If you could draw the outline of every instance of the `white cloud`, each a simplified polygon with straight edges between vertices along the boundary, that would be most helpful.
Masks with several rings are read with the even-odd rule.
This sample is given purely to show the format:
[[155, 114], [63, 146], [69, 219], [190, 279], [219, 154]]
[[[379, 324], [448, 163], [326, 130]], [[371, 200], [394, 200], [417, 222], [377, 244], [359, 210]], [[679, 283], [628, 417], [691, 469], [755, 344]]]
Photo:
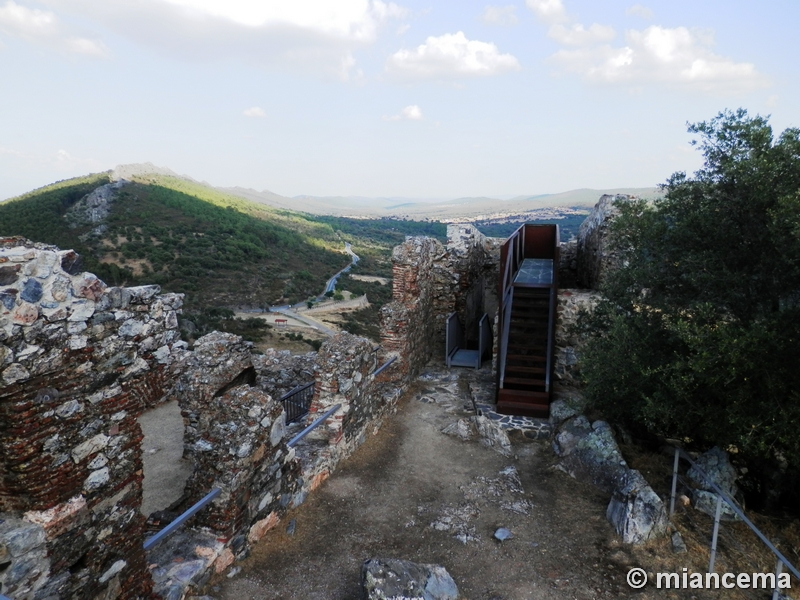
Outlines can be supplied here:
[[670, 28], [652, 26], [642, 31], [632, 30], [626, 32], [626, 45], [618, 48], [604, 45], [574, 50], [562, 50], [553, 55], [553, 61], [569, 71], [582, 75], [587, 81], [599, 83], [618, 83], [629, 84], [658, 83], [692, 87], [704, 91], [724, 91], [735, 92], [746, 91], [762, 87], [768, 83], [765, 77], [758, 72], [752, 63], [740, 63], [712, 52], [713, 37], [706, 32], [692, 31], [684, 27]]
[[510, 54], [501, 54], [495, 44], [474, 40], [468, 40], [462, 31], [454, 34], [447, 34], [437, 37], [428, 37], [425, 43], [412, 50], [401, 49], [387, 59], [386, 69], [393, 73], [412, 78], [449, 78], [465, 76], [486, 76], [519, 69], [519, 64], [516, 58]]
[[39, 0], [58, 12], [94, 21], [142, 45], [168, 55], [191, 61], [214, 61], [232, 59], [263, 66], [316, 71], [344, 79], [352, 78], [350, 71], [354, 66], [353, 51], [375, 42], [382, 28], [391, 20], [403, 20], [409, 15], [408, 10], [394, 3], [377, 0], [295, 0], [290, 1], [218, 0], [117, 0], [101, 2], [94, 0]]
[[266, 117], [265, 111], [261, 108], [257, 106], [254, 106], [243, 111], [243, 115], [250, 118], [262, 118]]
[[258, 28], [286, 25], [343, 39], [374, 41], [379, 25], [388, 18], [404, 17], [407, 11], [392, 2], [387, 4], [379, 0], [338, 0], [334, 3], [327, 0], [293, 0], [289, 2], [255, 2], [250, 0], [161, 0], [167, 3], [183, 8], [190, 14], [222, 19], [247, 27]]
[[16, 3], [12, 0], [7, 0], [5, 4], [0, 7], [0, 32], [13, 37], [18, 37], [30, 42], [72, 53], [98, 57], [104, 57], [108, 55], [108, 50], [102, 42], [73, 34], [70, 29], [62, 23], [55, 13], [38, 9], [32, 9]]
[[489, 5], [485, 7], [484, 13], [481, 18], [483, 22], [492, 25], [514, 25], [518, 23], [518, 19], [516, 15], [516, 5], [498, 6]]
[[[738, 92], [752, 90], [769, 84], [767, 78], [758, 72], [752, 63], [738, 62], [713, 52], [713, 32], [682, 27], [671, 28], [651, 26], [643, 30], [630, 30], [625, 33], [625, 46], [615, 47], [608, 43], [616, 36], [613, 28], [595, 23], [587, 28], [569, 17], [561, 0], [527, 0], [527, 4], [545, 24], [549, 25], [548, 36], [564, 47], [551, 57], [551, 62], [566, 71], [578, 74], [591, 83], [635, 85], [658, 84], [691, 88], [706, 92]], [[646, 18], [652, 17], [652, 11], [637, 3], [625, 12]]]
[[609, 42], [615, 37], [616, 33], [612, 27], [597, 24], [593, 24], [587, 29], [581, 24], [576, 23], [568, 27], [562, 24], [553, 24], [548, 31], [548, 36], [557, 41], [559, 44], [573, 46], [583, 46], [595, 43], [604, 42]]
[[626, 9], [626, 15], [639, 17], [645, 20], [649, 20], [653, 19], [654, 15], [653, 11], [649, 8], [640, 4], [636, 4]]
[[411, 120], [423, 120], [422, 111], [418, 105], [409, 105], [402, 109], [399, 114], [388, 117], [383, 117], [384, 120], [388, 121]]
[[527, 0], [527, 6], [541, 19], [547, 23], [561, 23], [569, 20], [565, 9], [561, 0]]

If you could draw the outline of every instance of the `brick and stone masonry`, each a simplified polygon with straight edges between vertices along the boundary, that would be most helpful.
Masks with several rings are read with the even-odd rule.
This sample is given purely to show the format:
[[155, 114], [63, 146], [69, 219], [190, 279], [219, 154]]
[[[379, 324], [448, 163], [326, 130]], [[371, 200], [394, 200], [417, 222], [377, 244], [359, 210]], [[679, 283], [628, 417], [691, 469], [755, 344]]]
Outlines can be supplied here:
[[[286, 509], [299, 504], [394, 411], [405, 387], [433, 356], [443, 355], [445, 318], [454, 310], [468, 327], [484, 312], [495, 315], [500, 240], [486, 238], [469, 225], [449, 226], [446, 246], [431, 238], [410, 238], [394, 250], [393, 301], [382, 309], [382, 348], [348, 333], [337, 334], [316, 353], [294, 356], [274, 351], [254, 356], [251, 345], [232, 335], [215, 332], [197, 340], [192, 352], [179, 340], [177, 315], [182, 305], [182, 295], [160, 293], [159, 287], [113, 288], [81, 269], [76, 253], [15, 238], [0, 239], [0, 592], [21, 600], [45, 598], [147, 598], [152, 590], [151, 572], [159, 571], [158, 591], [196, 585], [213, 566], [219, 573], [280, 521]], [[184, 421], [184, 456], [195, 465], [185, 489], [189, 503], [218, 486], [223, 492], [188, 525], [223, 543], [200, 561], [190, 581], [176, 582], [169, 574], [181, 570], [180, 562], [149, 569], [143, 543], [141, 431], [136, 419], [146, 410], [172, 398], [178, 401]], [[295, 449], [286, 447], [285, 414], [277, 398], [291, 388], [314, 379], [315, 393], [308, 422], [337, 403], [342, 405], [329, 421]], [[564, 383], [576, 383], [580, 340], [568, 328], [580, 307], [593, 305], [591, 294], [567, 290], [560, 295], [556, 374]], [[377, 377], [374, 370], [393, 356], [397, 361]]]
[[141, 430], [136, 420], [140, 412], [161, 400], [174, 357], [183, 351], [176, 324], [183, 296], [172, 294], [159, 295], [159, 287], [110, 288], [92, 274], [82, 272], [77, 254], [14, 237], [0, 240], [0, 507], [0, 583], [2, 592], [17, 599], [44, 598], [145, 597], [150, 589], [142, 546], [144, 518], [140, 513], [142, 479]]
[[433, 356], [444, 356], [445, 324], [448, 315], [455, 310], [468, 333], [476, 328], [478, 319], [485, 311], [492, 321], [497, 309], [497, 270], [499, 263], [499, 250], [502, 240], [487, 238], [471, 225], [448, 225], [448, 243], [443, 245], [435, 239], [424, 237], [411, 237], [393, 250], [393, 301], [382, 308], [382, 345], [385, 351], [395, 353], [400, 359], [399, 371], [410, 381]]

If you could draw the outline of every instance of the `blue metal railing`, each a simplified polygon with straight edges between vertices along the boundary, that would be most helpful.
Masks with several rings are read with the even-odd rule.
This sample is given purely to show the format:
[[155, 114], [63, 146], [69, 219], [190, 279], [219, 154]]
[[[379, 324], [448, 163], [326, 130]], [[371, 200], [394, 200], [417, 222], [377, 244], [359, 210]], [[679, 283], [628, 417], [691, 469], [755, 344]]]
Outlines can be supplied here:
[[184, 524], [190, 518], [209, 503], [221, 493], [220, 488], [214, 488], [205, 496], [190, 508], [161, 530], [154, 535], [146, 539], [143, 544], [145, 552], [150, 549], [162, 541], [167, 537], [173, 533]]
[[385, 363], [381, 366], [376, 369], [373, 373], [373, 377], [378, 375], [384, 370], [389, 367], [392, 363], [394, 363], [397, 358], [396, 356], [390, 359]]
[[292, 438], [287, 444], [288, 448], [293, 448], [300, 441], [325, 421], [329, 417], [341, 408], [341, 404], [336, 404], [324, 413], [308, 426]]

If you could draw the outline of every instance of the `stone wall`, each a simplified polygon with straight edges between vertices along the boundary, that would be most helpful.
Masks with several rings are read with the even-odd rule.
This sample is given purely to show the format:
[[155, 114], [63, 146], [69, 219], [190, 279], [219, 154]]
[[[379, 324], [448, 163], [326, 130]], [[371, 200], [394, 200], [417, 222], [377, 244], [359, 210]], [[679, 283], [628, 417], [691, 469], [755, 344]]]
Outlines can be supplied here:
[[291, 390], [299, 386], [313, 381], [315, 377], [315, 368], [317, 352], [309, 352], [305, 354], [292, 355], [289, 350], [277, 350], [270, 348], [261, 355], [253, 355], [252, 360], [256, 373], [256, 383], [259, 388], [277, 400]]
[[173, 360], [184, 352], [177, 329], [177, 315], [183, 300], [179, 294], [159, 295], [159, 287], [109, 288], [92, 274], [81, 272], [79, 257], [74, 253], [16, 238], [0, 239], [0, 512], [0, 551], [9, 563], [0, 573], [1, 592], [16, 598], [132, 598], [145, 596], [151, 590], [142, 546], [144, 517], [140, 515], [142, 478], [141, 431], [136, 417], [163, 398]]
[[278, 402], [255, 386], [256, 376], [251, 354], [252, 344], [232, 334], [213, 332], [198, 340], [181, 365], [182, 373], [170, 395], [177, 397], [185, 421], [184, 456], [193, 460], [196, 469], [185, 486], [190, 503], [200, 499], [215, 487], [222, 491], [209, 508], [198, 513], [197, 524], [211, 528], [219, 537], [229, 539], [247, 532], [253, 523], [281, 507], [286, 507], [295, 488], [298, 470], [285, 444], [285, 412]]
[[608, 236], [608, 229], [611, 222], [618, 213], [618, 209], [614, 206], [615, 202], [628, 200], [633, 197], [623, 194], [603, 195], [581, 226], [577, 238], [576, 261], [576, 268], [577, 286], [582, 288], [597, 289], [603, 281], [604, 273], [616, 264], [616, 257], [610, 248]]
[[393, 301], [382, 308], [382, 345], [385, 350], [399, 355], [401, 372], [410, 380], [433, 356], [444, 356], [446, 318], [450, 313], [457, 312], [469, 338], [476, 335], [478, 320], [485, 311], [492, 321], [497, 309], [497, 271], [499, 267], [499, 248], [502, 241], [485, 237], [474, 227], [467, 225], [448, 225], [448, 243], [444, 246], [432, 238], [411, 237], [393, 250]]
[[586, 336], [578, 331], [576, 327], [580, 312], [593, 310], [600, 298], [596, 292], [586, 290], [568, 289], [561, 289], [558, 295], [557, 318], [555, 333], [555, 359], [554, 374], [556, 379], [560, 384], [570, 386], [580, 386], [580, 357], [582, 349], [586, 341]]
[[[322, 345], [317, 358], [316, 371], [317, 375], [315, 395], [308, 418], [309, 422], [336, 405], [341, 406], [322, 426], [310, 434], [310, 446], [297, 448], [304, 461], [303, 485], [303, 497], [326, 479], [340, 461], [348, 456], [364, 442], [369, 432], [377, 432], [386, 416], [396, 410], [396, 404], [404, 389], [405, 375], [402, 366], [397, 361], [377, 375], [374, 371], [387, 362], [387, 356], [378, 352], [370, 341], [342, 331]], [[313, 450], [313, 456], [309, 455], [309, 449]]]

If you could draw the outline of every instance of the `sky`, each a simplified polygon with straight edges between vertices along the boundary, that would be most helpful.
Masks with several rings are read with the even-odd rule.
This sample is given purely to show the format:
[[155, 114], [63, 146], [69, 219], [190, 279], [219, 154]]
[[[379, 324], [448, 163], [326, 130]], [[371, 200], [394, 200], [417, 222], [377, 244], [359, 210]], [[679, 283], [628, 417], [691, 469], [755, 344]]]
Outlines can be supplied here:
[[286, 195], [444, 198], [555, 193], [580, 188], [650, 187], [664, 182], [674, 171], [695, 171], [702, 163], [686, 124], [709, 120], [725, 109], [745, 108], [752, 114], [770, 115], [774, 131], [800, 126], [800, 43], [800, 1], [644, 0], [521, 0], [512, 3], [345, 0], [0, 0], [0, 198], [7, 198], [62, 179], [113, 168], [117, 164], [149, 162], [218, 186], [242, 186]]

